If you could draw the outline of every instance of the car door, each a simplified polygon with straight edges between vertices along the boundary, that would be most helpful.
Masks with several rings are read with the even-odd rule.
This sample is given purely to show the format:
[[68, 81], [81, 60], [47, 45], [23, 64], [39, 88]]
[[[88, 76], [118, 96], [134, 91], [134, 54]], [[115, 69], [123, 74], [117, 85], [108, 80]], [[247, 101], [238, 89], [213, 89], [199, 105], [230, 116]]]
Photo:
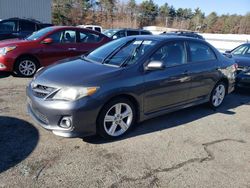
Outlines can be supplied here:
[[214, 52], [210, 46], [203, 42], [193, 41], [187, 41], [188, 51], [189, 56], [188, 63], [190, 66], [190, 74], [192, 81], [192, 87], [190, 91], [189, 99], [192, 100], [200, 100], [205, 98], [209, 96], [219, 76], [219, 72], [218, 69], [219, 67], [217, 58]]
[[187, 58], [185, 45], [183, 41], [178, 41], [174, 42], [169, 42], [165, 44], [156, 51], [151, 57], [149, 61], [160, 61], [164, 63], [165, 67], [163, 70], [153, 71], [149, 71], [145, 72], [144, 78], [145, 82], [144, 103], [144, 113], [147, 114], [158, 111], [163, 110], [180, 105], [182, 105], [186, 103], [189, 97], [189, 89], [191, 86], [191, 80], [188, 74], [189, 69], [189, 65], [187, 63]]
[[69, 30], [65, 29], [65, 30], [56, 31], [48, 36], [47, 37], [47, 38], [51, 38], [54, 41], [50, 44], [43, 44], [42, 51], [41, 51], [39, 56], [42, 61], [43, 66], [46, 66], [51, 64], [59, 60], [65, 59], [66, 58], [73, 57], [78, 55], [77, 51], [76, 36], [76, 31], [74, 30]]
[[103, 36], [86, 30], [87, 31], [79, 31], [81, 30], [77, 31], [77, 38], [76, 51], [75, 51], [77, 55], [80, 55], [85, 54], [94, 50], [103, 44], [102, 43]]

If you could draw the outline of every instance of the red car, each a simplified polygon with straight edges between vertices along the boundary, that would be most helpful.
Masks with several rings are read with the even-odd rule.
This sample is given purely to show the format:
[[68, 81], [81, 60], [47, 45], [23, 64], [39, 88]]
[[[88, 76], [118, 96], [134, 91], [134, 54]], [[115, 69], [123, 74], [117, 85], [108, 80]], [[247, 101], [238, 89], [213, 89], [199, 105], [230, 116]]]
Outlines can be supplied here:
[[4, 71], [13, 72], [18, 75], [28, 77], [33, 76], [36, 72], [39, 67], [47, 66], [59, 60], [87, 53], [106, 43], [110, 41], [111, 39], [104, 35], [98, 32], [91, 30], [82, 28], [63, 26], [56, 26], [52, 27], [49, 27], [42, 29], [23, 40], [16, 39], [1, 41], [0, 44], [0, 71]]

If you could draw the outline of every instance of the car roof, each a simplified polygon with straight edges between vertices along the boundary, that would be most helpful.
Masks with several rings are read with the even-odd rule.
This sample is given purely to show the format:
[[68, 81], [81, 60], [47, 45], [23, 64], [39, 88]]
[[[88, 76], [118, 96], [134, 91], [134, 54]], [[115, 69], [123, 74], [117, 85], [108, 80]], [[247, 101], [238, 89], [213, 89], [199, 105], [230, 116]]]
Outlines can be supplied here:
[[73, 26], [51, 26], [49, 27], [53, 28], [54, 32], [56, 30], [66, 29], [71, 30], [78, 30], [87, 31], [92, 33], [96, 33], [96, 34], [109, 38], [107, 36], [101, 33], [94, 30], [93, 30], [86, 28], [79, 27]]
[[193, 38], [184, 36], [168, 35], [136, 35], [134, 36], [130, 36], [127, 38], [134, 38], [136, 37], [137, 39], [146, 40], [151, 40], [164, 41], [179, 40], [184, 40], [204, 42], [205, 41], [195, 38]]
[[10, 20], [10, 21], [12, 20], [17, 21], [15, 20], [20, 20], [32, 22], [39, 24], [42, 24], [42, 22], [38, 21], [38, 20], [26, 18], [22, 18], [14, 17], [15, 18], [10, 18], [2, 20], [0, 21], [6, 21]]

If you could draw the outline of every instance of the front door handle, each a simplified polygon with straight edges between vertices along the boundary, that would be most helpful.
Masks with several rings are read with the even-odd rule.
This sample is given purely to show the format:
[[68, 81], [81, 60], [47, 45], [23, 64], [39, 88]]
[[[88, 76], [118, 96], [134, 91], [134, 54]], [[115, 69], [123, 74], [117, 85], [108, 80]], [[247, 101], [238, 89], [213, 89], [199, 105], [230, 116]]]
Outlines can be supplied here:
[[69, 51], [75, 51], [77, 49], [75, 48], [68, 48]]

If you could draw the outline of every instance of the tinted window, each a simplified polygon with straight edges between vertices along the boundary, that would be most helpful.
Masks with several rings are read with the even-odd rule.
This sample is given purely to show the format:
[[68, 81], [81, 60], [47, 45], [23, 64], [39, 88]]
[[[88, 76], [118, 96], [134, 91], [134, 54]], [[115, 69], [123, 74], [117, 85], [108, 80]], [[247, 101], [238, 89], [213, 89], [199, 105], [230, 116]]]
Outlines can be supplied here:
[[103, 33], [109, 37], [111, 37], [119, 31], [120, 30], [115, 30], [109, 29], [111, 30], [105, 30]]
[[214, 53], [208, 45], [201, 43], [193, 42], [189, 42], [190, 53], [191, 61], [194, 62], [208, 61], [215, 60], [216, 58], [215, 54]]
[[156, 51], [153, 55], [150, 60], [153, 61], [160, 61], [164, 63], [166, 67], [169, 67], [184, 64], [186, 63], [186, 59], [184, 43], [182, 42], [171, 42], [169, 43], [168, 43]]
[[92, 33], [84, 32], [80, 32], [79, 42], [82, 43], [97, 43], [101, 41], [102, 39], [103, 38], [99, 35]]
[[76, 32], [71, 30], [67, 30], [65, 31], [61, 31], [54, 33], [49, 36], [49, 38], [52, 38], [53, 39], [53, 43], [74, 43], [76, 40]]
[[127, 36], [138, 35], [139, 35], [139, 31], [127, 30]]
[[15, 31], [15, 21], [2, 21], [4, 22], [0, 22], [0, 31], [7, 31], [12, 32], [10, 31]]
[[34, 23], [26, 21], [19, 21], [19, 27], [20, 31], [35, 31], [36, 29], [36, 27]]
[[112, 37], [116, 37], [113, 39], [117, 38], [121, 38], [126, 36], [125, 31], [119, 31]]
[[141, 35], [151, 35], [151, 33], [147, 31], [141, 31]]
[[95, 31], [101, 32], [101, 28], [99, 27], [95, 27]]

